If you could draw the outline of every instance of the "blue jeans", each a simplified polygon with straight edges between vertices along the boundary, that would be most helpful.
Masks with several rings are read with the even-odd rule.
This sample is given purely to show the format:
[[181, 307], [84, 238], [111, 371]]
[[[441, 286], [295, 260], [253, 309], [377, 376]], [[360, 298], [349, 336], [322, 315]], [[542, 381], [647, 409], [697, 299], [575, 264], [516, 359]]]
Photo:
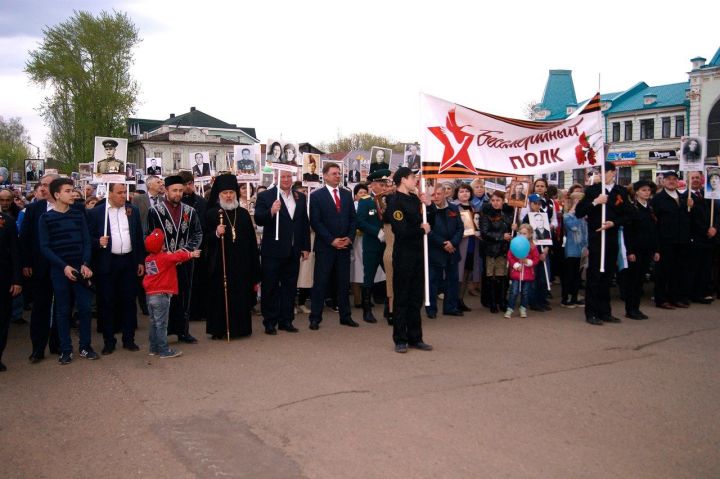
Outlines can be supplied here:
[[518, 295], [520, 296], [520, 306], [527, 308], [528, 307], [530, 291], [533, 285], [531, 281], [526, 281], [512, 280], [511, 283], [509, 297], [507, 307], [514, 310]]
[[91, 346], [91, 313], [92, 291], [78, 282], [70, 281], [65, 275], [62, 269], [53, 267], [50, 273], [54, 294], [54, 308], [58, 331], [61, 353], [72, 353], [72, 342], [70, 332], [71, 306], [73, 293], [79, 319], [79, 350], [86, 349]]
[[444, 266], [429, 265], [429, 284], [430, 304], [426, 309], [426, 313], [437, 313], [437, 297], [442, 286], [444, 291], [443, 309], [443, 313], [451, 313], [458, 310], [459, 278], [458, 263], [448, 260]]
[[149, 333], [150, 352], [154, 352], [160, 354], [168, 352], [169, 348], [167, 338], [167, 332], [170, 303], [172, 295], [167, 293], [161, 293], [159, 294], [148, 294], [146, 298], [150, 318]]

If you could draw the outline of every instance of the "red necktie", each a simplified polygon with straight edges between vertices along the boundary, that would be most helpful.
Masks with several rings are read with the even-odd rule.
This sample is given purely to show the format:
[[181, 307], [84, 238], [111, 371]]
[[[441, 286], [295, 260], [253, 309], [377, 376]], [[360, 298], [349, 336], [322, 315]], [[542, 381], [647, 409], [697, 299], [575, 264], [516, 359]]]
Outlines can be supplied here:
[[338, 213], [341, 211], [341, 202], [337, 192], [337, 189], [333, 189], [334, 198], [335, 202], [336, 209]]

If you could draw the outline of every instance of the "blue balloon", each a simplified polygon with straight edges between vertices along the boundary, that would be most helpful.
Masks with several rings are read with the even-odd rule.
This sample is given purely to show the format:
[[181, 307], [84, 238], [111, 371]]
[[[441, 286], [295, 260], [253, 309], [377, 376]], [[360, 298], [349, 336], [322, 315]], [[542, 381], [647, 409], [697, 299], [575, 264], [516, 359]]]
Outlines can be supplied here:
[[524, 259], [528, 256], [530, 249], [530, 244], [528, 240], [524, 235], [518, 235], [510, 241], [510, 249], [512, 253], [516, 258], [520, 259]]

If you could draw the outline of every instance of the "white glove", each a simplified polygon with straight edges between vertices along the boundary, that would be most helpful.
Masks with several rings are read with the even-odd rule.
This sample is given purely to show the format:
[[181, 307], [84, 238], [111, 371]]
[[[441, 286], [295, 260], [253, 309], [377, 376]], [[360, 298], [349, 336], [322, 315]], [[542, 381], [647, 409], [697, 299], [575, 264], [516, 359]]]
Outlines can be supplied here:
[[531, 267], [533, 266], [533, 263], [531, 259], [526, 259], [526, 266]]
[[385, 241], [385, 235], [384, 230], [380, 229], [377, 236], [380, 242], [384, 243]]
[[513, 269], [517, 271], [519, 271], [520, 270], [522, 266], [521, 263], [517, 262], [516, 261], [513, 265]]

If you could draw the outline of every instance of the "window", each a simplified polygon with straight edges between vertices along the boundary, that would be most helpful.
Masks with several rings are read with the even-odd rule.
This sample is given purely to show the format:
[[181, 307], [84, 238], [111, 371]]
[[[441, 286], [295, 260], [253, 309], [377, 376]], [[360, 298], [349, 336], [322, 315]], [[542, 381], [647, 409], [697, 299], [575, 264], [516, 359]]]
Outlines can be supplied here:
[[210, 156], [209, 160], [210, 162], [210, 167], [212, 171], [217, 171], [217, 154], [215, 153], [211, 153]]
[[180, 152], [173, 152], [173, 169], [174, 171], [178, 171], [181, 167], [182, 160], [182, 156]]
[[685, 120], [684, 116], [676, 116], [675, 119], [676, 123], [675, 124], [675, 137], [680, 137], [684, 135], [685, 129]]
[[621, 186], [627, 186], [631, 184], [632, 171], [632, 167], [619, 167], [618, 170], [617, 180], [617, 184]]
[[633, 137], [633, 126], [632, 121], [626, 121], [624, 127], [625, 127], [624, 136], [624, 140], [627, 141], [632, 141]]
[[650, 181], [654, 180], [653, 179], [652, 170], [639, 170], [638, 172], [639, 180]]
[[155, 151], [154, 153], [154, 157], [160, 159], [162, 159], [163, 155], [163, 152], [161, 151]]
[[612, 125], [612, 142], [616, 142], [620, 141], [620, 123], [618, 122], [613, 122]]
[[572, 175], [572, 179], [574, 184], [579, 184], [583, 185], [585, 184], [586, 176], [586, 170], [584, 169], [574, 169]]
[[654, 119], [640, 120], [640, 140], [649, 139], [654, 139]]
[[662, 138], [670, 138], [671, 128], [671, 121], [670, 117], [663, 117], [662, 120]]

